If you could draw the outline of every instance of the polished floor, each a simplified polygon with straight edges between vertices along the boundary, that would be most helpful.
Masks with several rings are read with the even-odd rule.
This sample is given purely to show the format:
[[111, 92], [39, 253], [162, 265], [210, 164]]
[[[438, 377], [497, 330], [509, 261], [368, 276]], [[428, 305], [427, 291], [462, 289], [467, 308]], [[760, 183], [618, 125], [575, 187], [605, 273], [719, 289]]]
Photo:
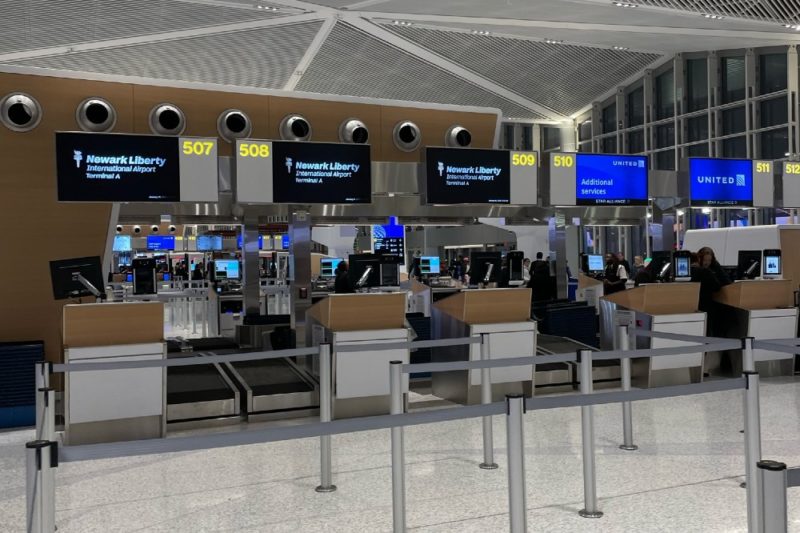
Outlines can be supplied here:
[[[186, 453], [64, 464], [58, 468], [57, 521], [59, 532], [391, 532], [390, 442], [388, 430], [334, 437], [334, 475], [339, 491], [320, 495], [313, 490], [318, 482], [318, 443], [316, 439]], [[645, 401], [633, 405], [637, 453], [618, 450], [621, 429], [620, 406], [596, 406], [598, 495], [605, 516], [599, 519], [581, 519], [576, 512], [582, 507], [579, 409], [563, 409], [528, 413], [525, 417], [527, 498], [529, 532], [746, 532], [745, 490], [739, 487], [743, 470], [742, 392], [734, 391], [681, 398]], [[410, 428], [406, 432], [408, 530], [440, 533], [507, 531], [507, 473], [505, 467], [505, 420], [498, 416], [494, 424], [499, 470], [485, 472], [477, 467], [481, 454], [480, 420], [468, 420]], [[800, 379], [778, 378], [763, 381], [761, 402], [764, 457], [800, 466]], [[24, 531], [24, 442], [32, 437], [32, 430], [0, 432], [0, 532]], [[789, 493], [790, 530], [800, 531], [800, 488]]]

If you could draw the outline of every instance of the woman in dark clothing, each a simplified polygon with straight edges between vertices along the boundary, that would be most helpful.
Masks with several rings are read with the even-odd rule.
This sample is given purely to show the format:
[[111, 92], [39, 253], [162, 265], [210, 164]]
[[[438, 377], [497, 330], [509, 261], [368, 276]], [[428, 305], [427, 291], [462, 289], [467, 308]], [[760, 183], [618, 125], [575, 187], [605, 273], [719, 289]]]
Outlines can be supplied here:
[[721, 307], [714, 301], [714, 294], [719, 291], [722, 287], [731, 283], [730, 279], [715, 257], [713, 250], [708, 247], [703, 247], [696, 254], [696, 265], [693, 260], [691, 281], [700, 283], [700, 289], [698, 309], [703, 312], [707, 313], [707, 334], [716, 335], [720, 333], [721, 319], [720, 320]]
[[336, 294], [342, 294], [353, 293], [355, 292], [349, 278], [348, 271], [348, 265], [346, 261], [342, 261], [337, 265], [334, 289]]
[[697, 253], [699, 266], [702, 268], [708, 269], [714, 276], [721, 287], [730, 284], [731, 281], [728, 275], [717, 260], [713, 250], [709, 247], [702, 247]]

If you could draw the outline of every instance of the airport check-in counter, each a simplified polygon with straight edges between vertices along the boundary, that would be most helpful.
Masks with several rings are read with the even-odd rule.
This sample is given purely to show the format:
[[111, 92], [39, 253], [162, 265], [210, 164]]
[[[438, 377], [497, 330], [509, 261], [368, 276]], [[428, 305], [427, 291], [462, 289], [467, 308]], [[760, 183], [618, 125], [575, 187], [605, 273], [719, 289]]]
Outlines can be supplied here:
[[589, 276], [582, 274], [578, 274], [578, 285], [576, 293], [576, 301], [585, 301], [590, 306], [595, 308], [599, 314], [600, 303], [600, 299], [604, 294], [604, 286], [603, 282]]
[[[759, 340], [795, 338], [797, 332], [798, 310], [793, 304], [793, 284], [791, 280], [750, 280], [736, 282], [724, 287], [715, 294], [714, 298], [719, 307], [719, 318], [715, 321], [716, 335], [734, 338], [752, 337]], [[794, 371], [794, 355], [761, 349], [755, 349], [754, 354], [757, 372], [767, 376], [784, 375], [792, 375]], [[709, 355], [705, 369], [708, 373], [737, 376], [742, 374], [742, 357], [741, 350], [735, 350]]]
[[[687, 283], [647, 284], [636, 288], [618, 292], [600, 299], [601, 349], [608, 350], [613, 348], [617, 325], [623, 323], [650, 331], [704, 337], [706, 332], [706, 314], [698, 311], [700, 284]], [[637, 358], [632, 359], [631, 369], [633, 386], [642, 388], [702, 382], [704, 353], [698, 352], [678, 355]], [[684, 346], [691, 343], [675, 340], [639, 336], [630, 345], [640, 349], [651, 349]]]
[[[65, 373], [65, 443], [73, 445], [164, 437], [166, 430], [165, 368], [161, 367]], [[158, 302], [65, 305], [63, 312], [63, 328], [64, 362], [77, 364], [107, 362], [162, 360], [167, 355], [164, 339], [164, 305]]]
[[[434, 303], [432, 307], [432, 339], [459, 338], [488, 334], [489, 350], [489, 359], [520, 357], [531, 357], [536, 355], [537, 322], [530, 320], [531, 289], [483, 289], [479, 290], [465, 290]], [[481, 370], [452, 371], [432, 373], [432, 391], [435, 396], [462, 404], [475, 404], [481, 401]], [[533, 387], [534, 365], [491, 368], [492, 393], [494, 401], [500, 401], [506, 394], [521, 393], [531, 396]], [[481, 344], [460, 345], [432, 349], [432, 362], [465, 361], [476, 361], [481, 359]]]
[[[339, 352], [337, 348], [347, 346], [377, 346], [381, 344], [405, 342], [410, 341], [410, 333], [405, 324], [406, 293], [396, 293], [334, 294], [313, 305], [306, 313], [306, 342], [308, 346], [317, 346], [322, 343], [332, 343], [333, 361], [333, 417], [337, 419], [359, 416], [385, 414], [389, 413], [389, 363], [395, 360], [409, 363], [409, 348], [400, 348], [385, 350], [350, 352]], [[319, 361], [317, 357], [311, 357], [313, 374], [318, 376]], [[408, 392], [408, 374], [403, 376], [403, 392]]]

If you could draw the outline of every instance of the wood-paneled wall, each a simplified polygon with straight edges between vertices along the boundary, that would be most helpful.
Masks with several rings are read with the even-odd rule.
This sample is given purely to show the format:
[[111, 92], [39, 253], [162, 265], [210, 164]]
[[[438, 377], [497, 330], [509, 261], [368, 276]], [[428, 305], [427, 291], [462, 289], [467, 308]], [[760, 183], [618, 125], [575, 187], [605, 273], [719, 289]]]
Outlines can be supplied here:
[[[110, 225], [111, 208], [109, 204], [65, 204], [56, 202], [54, 131], [76, 130], [75, 111], [78, 104], [87, 97], [96, 96], [107, 99], [116, 109], [118, 116], [115, 132], [150, 133], [148, 118], [153, 105], [166, 102], [178, 105], [187, 117], [186, 135], [217, 136], [216, 119], [225, 109], [238, 108], [247, 113], [253, 122], [252, 138], [277, 138], [280, 121], [289, 113], [301, 113], [310, 121], [315, 141], [338, 141], [338, 127], [344, 119], [353, 117], [364, 121], [370, 129], [373, 159], [387, 161], [420, 161], [420, 152], [404, 153], [392, 144], [392, 130], [398, 121], [408, 119], [417, 123], [423, 132], [422, 145], [441, 146], [448, 127], [458, 123], [471, 131], [475, 148], [492, 147], [497, 123], [497, 114], [449, 110], [421, 109], [410, 107], [293, 98], [282, 96], [245, 94], [60, 78], [46, 76], [0, 73], [0, 96], [19, 91], [28, 93], [39, 101], [43, 109], [42, 122], [29, 133], [16, 133], [0, 125], [0, 275], [3, 283], [0, 295], [0, 341], [45, 340], [48, 360], [61, 360], [61, 318], [64, 302], [53, 300], [48, 261], [82, 256], [103, 255]], [[221, 141], [219, 153], [224, 156], [232, 154], [231, 145]]]

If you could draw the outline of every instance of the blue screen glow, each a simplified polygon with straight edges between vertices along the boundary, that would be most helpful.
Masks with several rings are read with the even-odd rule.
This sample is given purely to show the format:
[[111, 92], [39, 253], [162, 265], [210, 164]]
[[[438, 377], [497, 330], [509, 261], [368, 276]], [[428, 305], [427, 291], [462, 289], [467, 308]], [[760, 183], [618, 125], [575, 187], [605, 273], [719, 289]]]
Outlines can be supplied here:
[[196, 246], [197, 251], [205, 251], [222, 250], [223, 244], [223, 240], [222, 236], [218, 235], [201, 235], [197, 237]]
[[147, 249], [155, 251], [164, 250], [174, 250], [175, 246], [175, 236], [163, 236], [151, 235], [147, 237]]
[[605, 270], [604, 259], [602, 255], [588, 255], [588, 267], [590, 272], [601, 272]]
[[132, 251], [131, 242], [131, 236], [123, 235], [115, 235], [113, 245], [113, 252], [127, 252]]
[[648, 199], [648, 158], [644, 156], [609, 155], [603, 154], [576, 154], [576, 205], [647, 205]]
[[290, 246], [290, 239], [288, 234], [286, 234], [282, 236], [282, 249], [284, 250], [288, 250]]
[[422, 274], [434, 274], [436, 275], [440, 274], [440, 257], [430, 257], [424, 256], [420, 258], [420, 270]]
[[215, 275], [216, 279], [239, 279], [239, 264], [238, 260], [216, 260], [214, 263]]
[[741, 159], [727, 159], [689, 158], [690, 203], [695, 206], [753, 206], [753, 161]]
[[[243, 238], [241, 234], [237, 236], [237, 248], [242, 249], [243, 247]], [[263, 249], [263, 235], [259, 235], [258, 240], [258, 246], [259, 250]]]

